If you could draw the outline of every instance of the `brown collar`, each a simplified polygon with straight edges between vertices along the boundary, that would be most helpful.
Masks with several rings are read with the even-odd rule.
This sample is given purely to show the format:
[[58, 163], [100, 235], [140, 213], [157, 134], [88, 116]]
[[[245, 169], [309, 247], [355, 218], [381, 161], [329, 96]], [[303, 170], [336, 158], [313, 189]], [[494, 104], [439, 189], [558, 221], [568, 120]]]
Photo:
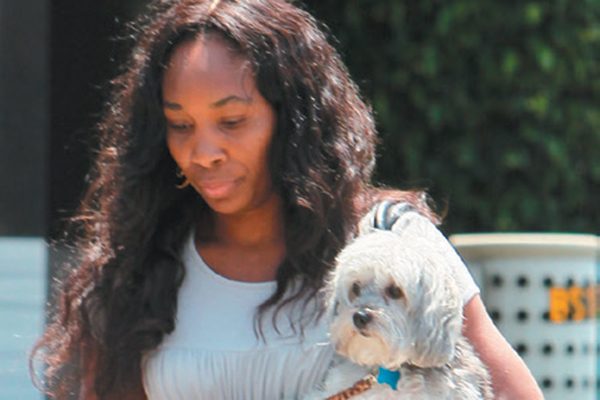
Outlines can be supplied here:
[[364, 378], [358, 381], [351, 387], [334, 395], [327, 398], [326, 400], [346, 400], [356, 395], [364, 392], [370, 389], [376, 382], [376, 378], [372, 375], [369, 375]]

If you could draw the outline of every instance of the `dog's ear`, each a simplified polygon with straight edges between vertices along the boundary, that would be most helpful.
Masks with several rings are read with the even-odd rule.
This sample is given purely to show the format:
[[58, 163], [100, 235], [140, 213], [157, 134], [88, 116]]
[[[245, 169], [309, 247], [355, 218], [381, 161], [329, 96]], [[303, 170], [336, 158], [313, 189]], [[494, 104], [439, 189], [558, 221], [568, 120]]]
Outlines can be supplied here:
[[320, 291], [321, 298], [323, 302], [324, 306], [325, 317], [330, 320], [337, 315], [338, 302], [337, 297], [336, 288], [339, 284], [339, 277], [335, 270], [339, 268], [339, 262], [336, 261], [336, 264], [333, 270], [328, 273], [324, 287]]
[[422, 368], [439, 367], [449, 362], [454, 356], [456, 343], [461, 334], [462, 322], [462, 303], [457, 285], [445, 265], [439, 266], [435, 260], [422, 266], [418, 293], [413, 300], [410, 311], [412, 324], [412, 336], [414, 340], [409, 361], [413, 364]]

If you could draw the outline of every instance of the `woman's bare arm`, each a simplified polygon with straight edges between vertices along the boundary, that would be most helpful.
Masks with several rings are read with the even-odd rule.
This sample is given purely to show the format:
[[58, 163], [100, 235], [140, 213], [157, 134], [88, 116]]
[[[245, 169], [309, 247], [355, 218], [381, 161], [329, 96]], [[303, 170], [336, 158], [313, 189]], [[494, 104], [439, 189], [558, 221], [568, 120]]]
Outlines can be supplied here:
[[488, 315], [479, 295], [475, 295], [464, 307], [464, 315], [463, 332], [473, 345], [482, 360], [487, 366], [491, 374], [495, 398], [503, 400], [543, 400], [543, 395], [531, 373], [526, 365], [498, 330]]

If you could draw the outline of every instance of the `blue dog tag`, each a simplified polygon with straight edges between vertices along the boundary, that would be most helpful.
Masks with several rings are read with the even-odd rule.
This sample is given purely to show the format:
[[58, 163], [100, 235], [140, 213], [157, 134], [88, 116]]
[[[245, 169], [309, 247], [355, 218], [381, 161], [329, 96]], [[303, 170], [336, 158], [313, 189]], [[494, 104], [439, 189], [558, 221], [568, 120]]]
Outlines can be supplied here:
[[378, 383], [384, 383], [389, 385], [392, 389], [397, 390], [397, 384], [400, 378], [400, 371], [392, 371], [381, 367], [379, 369], [378, 378], [377, 376]]

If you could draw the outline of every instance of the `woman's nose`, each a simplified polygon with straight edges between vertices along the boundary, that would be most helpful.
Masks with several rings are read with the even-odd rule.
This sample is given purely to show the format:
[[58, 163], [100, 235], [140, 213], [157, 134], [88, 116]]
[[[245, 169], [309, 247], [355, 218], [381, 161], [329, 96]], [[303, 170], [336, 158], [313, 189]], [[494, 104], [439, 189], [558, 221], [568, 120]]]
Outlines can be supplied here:
[[213, 133], [205, 131], [197, 131], [194, 135], [194, 140], [192, 152], [192, 162], [205, 168], [211, 168], [223, 163], [227, 159], [227, 154], [223, 145], [218, 137], [218, 133]]

